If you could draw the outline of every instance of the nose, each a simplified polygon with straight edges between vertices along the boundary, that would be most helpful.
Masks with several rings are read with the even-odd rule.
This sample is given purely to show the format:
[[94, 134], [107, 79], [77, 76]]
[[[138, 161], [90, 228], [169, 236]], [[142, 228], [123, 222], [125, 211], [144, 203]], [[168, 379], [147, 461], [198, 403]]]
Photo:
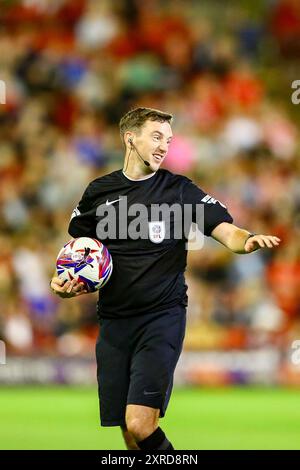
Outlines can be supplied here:
[[169, 144], [166, 142], [160, 142], [159, 149], [160, 152], [165, 154], [166, 152], [167, 154]]

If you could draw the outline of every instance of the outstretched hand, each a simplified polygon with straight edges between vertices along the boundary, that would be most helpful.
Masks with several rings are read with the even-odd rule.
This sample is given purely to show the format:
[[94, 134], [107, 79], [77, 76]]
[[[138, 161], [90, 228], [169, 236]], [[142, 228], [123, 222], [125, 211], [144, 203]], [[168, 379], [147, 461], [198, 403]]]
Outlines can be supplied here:
[[79, 296], [88, 293], [88, 292], [85, 288], [85, 284], [74, 279], [71, 281], [64, 282], [63, 280], [58, 277], [53, 277], [50, 286], [53, 291], [62, 298], [70, 298]]
[[246, 253], [250, 253], [257, 250], [258, 249], [267, 247], [268, 248], [273, 248], [279, 245], [281, 241], [281, 239], [275, 236], [265, 235], [254, 235], [252, 236], [246, 240], [245, 244], [244, 249]]

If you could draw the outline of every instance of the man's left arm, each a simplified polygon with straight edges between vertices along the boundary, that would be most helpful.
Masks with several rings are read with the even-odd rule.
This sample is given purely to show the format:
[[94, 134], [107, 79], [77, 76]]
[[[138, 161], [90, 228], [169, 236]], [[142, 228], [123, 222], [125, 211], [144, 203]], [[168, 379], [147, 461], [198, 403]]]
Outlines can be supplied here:
[[252, 234], [245, 230], [238, 227], [233, 224], [225, 222], [222, 222], [214, 228], [211, 234], [213, 238], [221, 243], [228, 248], [233, 252], [239, 254], [247, 254], [257, 250], [258, 249], [267, 247], [268, 248], [273, 248], [279, 245], [281, 241], [277, 236], [272, 235]]

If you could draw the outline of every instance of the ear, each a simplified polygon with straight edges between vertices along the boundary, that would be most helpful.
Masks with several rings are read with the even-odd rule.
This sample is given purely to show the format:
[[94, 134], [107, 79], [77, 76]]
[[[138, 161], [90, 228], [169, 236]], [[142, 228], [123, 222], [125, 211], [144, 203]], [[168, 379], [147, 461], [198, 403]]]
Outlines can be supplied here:
[[124, 141], [126, 146], [131, 146], [131, 142], [133, 142], [133, 133], [129, 131], [124, 134]]

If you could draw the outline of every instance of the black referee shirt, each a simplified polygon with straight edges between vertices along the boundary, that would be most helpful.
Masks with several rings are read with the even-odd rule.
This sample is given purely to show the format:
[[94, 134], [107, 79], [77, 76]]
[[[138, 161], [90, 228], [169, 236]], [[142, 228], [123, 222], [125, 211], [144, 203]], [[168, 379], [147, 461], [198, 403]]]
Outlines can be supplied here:
[[[99, 292], [98, 317], [109, 318], [126, 317], [159, 311], [177, 304], [187, 302], [186, 287], [184, 273], [186, 266], [187, 250], [186, 245], [187, 239], [184, 232], [179, 240], [174, 229], [183, 223], [178, 213], [170, 211], [170, 218], [165, 221], [163, 213], [153, 218], [153, 205], [168, 204], [167, 208], [174, 204], [182, 208], [188, 203], [192, 216], [192, 221], [196, 223], [196, 205], [201, 204], [204, 208], [204, 234], [208, 236], [217, 225], [223, 222], [234, 222], [224, 205], [204, 192], [185, 176], [176, 175], [164, 169], [160, 169], [152, 176], [142, 180], [130, 180], [119, 170], [98, 178], [91, 182], [84, 193], [79, 204], [73, 212], [69, 227], [69, 233], [73, 238], [84, 237], [98, 238], [109, 250], [113, 259], [113, 272], [108, 282]], [[134, 209], [133, 203], [146, 205], [147, 217], [139, 217], [140, 225], [134, 222], [140, 213], [133, 215], [125, 211], [125, 199], [128, 207]], [[124, 234], [130, 225], [147, 231], [147, 238], [130, 238]], [[97, 225], [110, 234], [105, 240], [97, 236]], [[116, 221], [116, 230], [108, 231]]]

